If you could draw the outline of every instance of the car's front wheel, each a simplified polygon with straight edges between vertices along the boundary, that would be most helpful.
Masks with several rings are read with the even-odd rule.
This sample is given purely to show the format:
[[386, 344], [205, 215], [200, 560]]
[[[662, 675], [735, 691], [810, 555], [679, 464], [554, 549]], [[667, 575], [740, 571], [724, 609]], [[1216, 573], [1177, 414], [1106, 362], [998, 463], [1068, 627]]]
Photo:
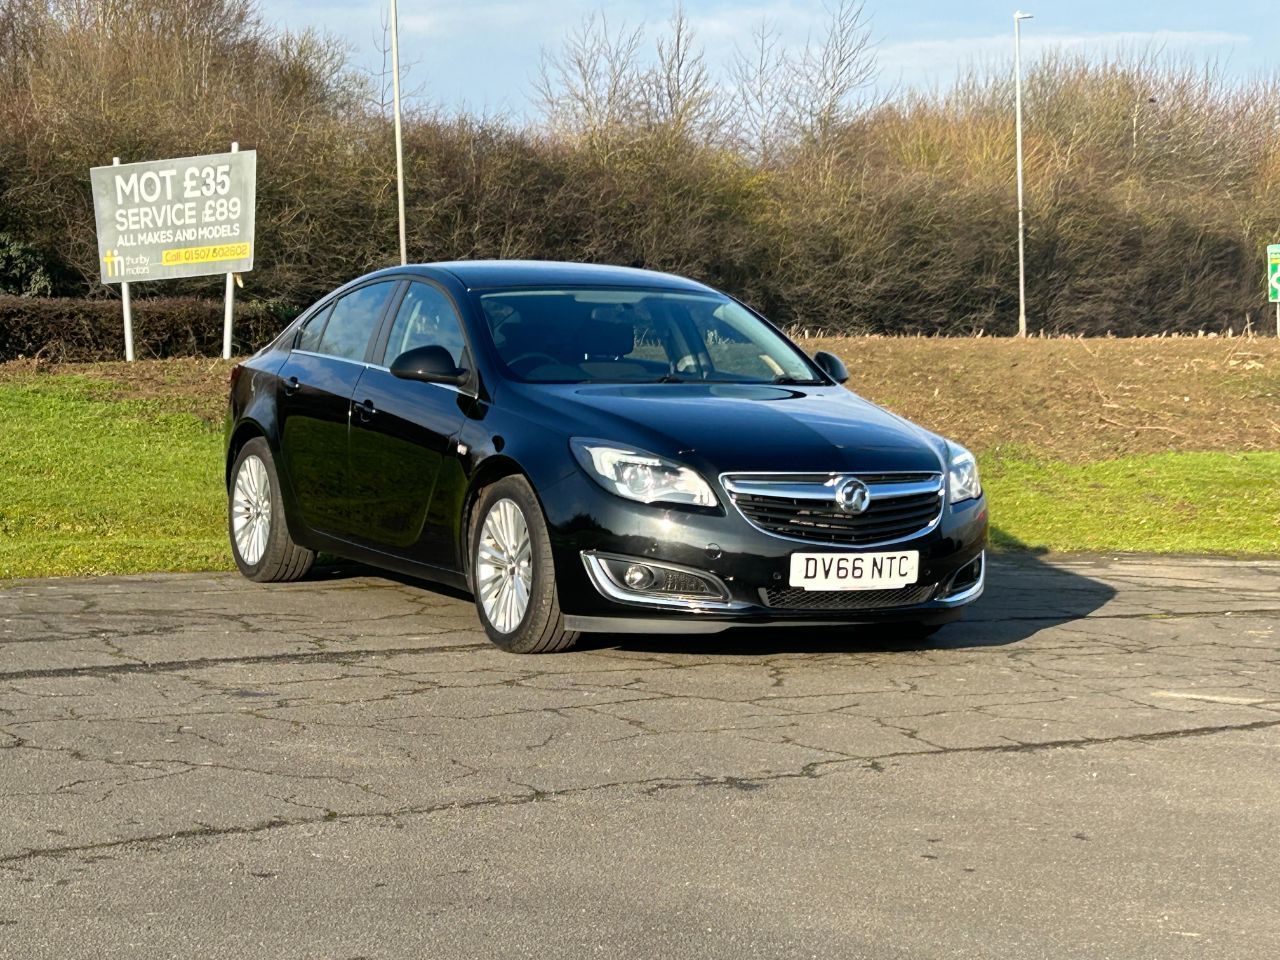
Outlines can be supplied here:
[[578, 634], [565, 629], [557, 593], [549, 538], [541, 507], [529, 483], [522, 477], [511, 475], [484, 489], [475, 510], [471, 546], [471, 579], [477, 610], [488, 637], [501, 649], [515, 653], [546, 653], [567, 650], [577, 641]]
[[238, 568], [245, 577], [258, 582], [296, 581], [310, 571], [315, 559], [314, 552], [295, 543], [288, 532], [278, 478], [267, 442], [260, 436], [246, 443], [239, 452], [233, 465], [228, 496], [228, 529], [233, 555]]

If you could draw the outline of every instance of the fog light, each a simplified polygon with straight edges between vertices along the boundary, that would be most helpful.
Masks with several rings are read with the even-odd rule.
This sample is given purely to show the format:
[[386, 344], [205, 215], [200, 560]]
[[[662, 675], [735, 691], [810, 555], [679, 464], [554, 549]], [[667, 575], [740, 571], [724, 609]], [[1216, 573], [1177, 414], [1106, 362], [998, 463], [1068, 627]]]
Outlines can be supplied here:
[[711, 573], [660, 561], [597, 553], [585, 550], [583, 558], [596, 584], [606, 595], [629, 599], [643, 598], [665, 601], [729, 601], [729, 591], [716, 575]]
[[631, 564], [626, 569], [624, 575], [624, 583], [633, 590], [644, 590], [650, 587], [655, 581], [654, 572], [648, 567], [641, 564]]

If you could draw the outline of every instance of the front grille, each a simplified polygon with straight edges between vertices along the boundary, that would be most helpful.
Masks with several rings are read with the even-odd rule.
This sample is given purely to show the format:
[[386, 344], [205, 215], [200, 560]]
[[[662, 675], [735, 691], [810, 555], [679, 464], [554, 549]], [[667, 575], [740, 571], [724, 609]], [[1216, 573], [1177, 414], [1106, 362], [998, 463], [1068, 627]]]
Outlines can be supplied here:
[[940, 473], [857, 475], [871, 490], [871, 502], [863, 514], [843, 513], [835, 503], [835, 487], [844, 477], [805, 475], [741, 475], [725, 477], [725, 487], [735, 505], [750, 523], [771, 534], [810, 542], [856, 546], [866, 546], [900, 540], [926, 531], [938, 521], [942, 507], [942, 481]]
[[765, 604], [771, 608], [791, 610], [854, 610], [887, 608], [920, 604], [930, 600], [935, 589], [935, 584], [923, 584], [903, 588], [875, 591], [808, 591], [796, 588], [766, 588], [761, 591]]

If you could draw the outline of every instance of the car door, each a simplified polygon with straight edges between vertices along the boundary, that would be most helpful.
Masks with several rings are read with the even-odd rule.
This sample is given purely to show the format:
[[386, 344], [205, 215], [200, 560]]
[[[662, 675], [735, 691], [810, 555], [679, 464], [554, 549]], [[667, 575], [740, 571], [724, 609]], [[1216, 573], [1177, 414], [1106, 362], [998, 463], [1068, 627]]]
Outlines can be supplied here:
[[433, 283], [415, 280], [409, 283], [388, 325], [384, 346], [378, 350], [386, 365], [372, 364], [359, 381], [353, 399], [349, 455], [350, 498], [358, 520], [352, 537], [368, 546], [416, 562], [449, 569], [455, 568], [456, 528], [465, 480], [455, 448], [470, 395], [454, 386], [403, 380], [393, 376], [387, 368], [401, 352], [433, 344], [448, 349], [457, 366], [471, 366], [460, 316], [451, 298]]
[[306, 322], [277, 378], [281, 455], [285, 472], [294, 494], [300, 520], [312, 530], [341, 536], [351, 529], [351, 512], [348, 500], [348, 439], [351, 396], [362, 374], [383, 315], [400, 281], [386, 280], [369, 284], [347, 293]]

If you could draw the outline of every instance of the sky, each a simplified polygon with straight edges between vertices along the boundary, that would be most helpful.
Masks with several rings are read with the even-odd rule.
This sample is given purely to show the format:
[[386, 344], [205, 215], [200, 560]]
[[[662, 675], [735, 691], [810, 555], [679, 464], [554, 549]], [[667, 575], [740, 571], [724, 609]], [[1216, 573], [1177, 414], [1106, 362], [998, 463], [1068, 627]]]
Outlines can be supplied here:
[[[405, 85], [426, 103], [452, 110], [526, 117], [537, 111], [530, 95], [543, 48], [556, 50], [567, 33], [594, 11], [603, 11], [611, 26], [642, 26], [650, 42], [670, 15], [675, 2], [632, 0], [562, 0], [526, 4], [509, 0], [400, 0], [401, 56], [406, 68]], [[1022, 22], [1024, 59], [1050, 48], [1100, 53], [1121, 48], [1158, 47], [1171, 55], [1216, 60], [1229, 75], [1239, 77], [1280, 69], [1280, 45], [1275, 42], [1275, 0], [1166, 0], [1154, 3], [1131, 0], [1024, 0], [1034, 19]], [[880, 68], [878, 86], [883, 90], [946, 86], [964, 65], [1011, 63], [1013, 5], [987, 0], [865, 0]], [[764, 19], [771, 23], [785, 45], [799, 48], [827, 22], [822, 0], [684, 0], [684, 8], [713, 69], [722, 69]], [[356, 64], [377, 72], [381, 67], [386, 0], [261, 0], [266, 22], [294, 31], [313, 26], [345, 39]]]

